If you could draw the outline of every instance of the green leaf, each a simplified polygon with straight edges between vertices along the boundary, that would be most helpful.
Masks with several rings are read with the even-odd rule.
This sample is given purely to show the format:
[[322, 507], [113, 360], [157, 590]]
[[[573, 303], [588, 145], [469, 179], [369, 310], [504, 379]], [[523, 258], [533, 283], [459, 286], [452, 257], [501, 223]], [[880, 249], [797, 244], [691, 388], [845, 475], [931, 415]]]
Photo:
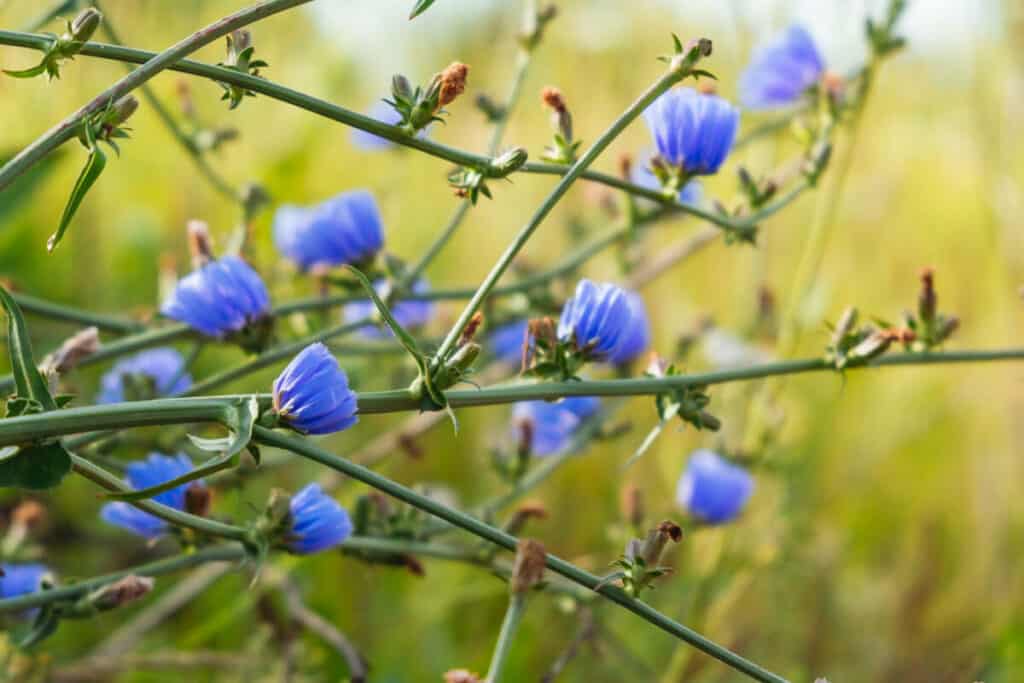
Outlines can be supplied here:
[[62, 238], [70, 222], [85, 196], [102, 172], [106, 164], [106, 156], [95, 141], [91, 140], [91, 135], [87, 129], [87, 135], [90, 139], [91, 144], [89, 157], [76, 182], [63, 213], [57, 231], [47, 240], [47, 251], [52, 252]]
[[35, 445], [20, 448], [12, 447], [0, 451], [0, 488], [18, 488], [34, 490], [42, 490], [56, 487], [71, 469], [71, 456], [59, 442], [52, 442], [47, 444]]
[[10, 70], [4, 69], [3, 72], [7, 75], [15, 78], [24, 79], [32, 78], [42, 74], [47, 70], [47, 60], [45, 59], [36, 66], [22, 70]]
[[203, 450], [219, 453], [184, 475], [156, 486], [130, 492], [107, 494], [109, 499], [125, 501], [135, 501], [147, 499], [164, 492], [237, 465], [241, 451], [248, 446], [252, 438], [252, 429], [259, 415], [259, 401], [254, 395], [248, 398], [241, 398], [225, 405], [225, 413], [220, 422], [231, 432], [227, 437], [212, 439], [188, 435], [193, 444]]
[[430, 6], [434, 4], [435, 0], [417, 0], [409, 16], [410, 21], [415, 18], [427, 10]]
[[17, 396], [35, 401], [45, 410], [55, 410], [57, 406], [49, 391], [48, 384], [39, 372], [33, 356], [31, 342], [20, 308], [4, 288], [0, 285], [0, 300], [6, 312], [8, 320], [7, 333], [11, 367], [14, 378]]
[[55, 632], [59, 624], [59, 611], [57, 605], [49, 604], [39, 610], [30, 627], [16, 642], [18, 648], [27, 649], [43, 641]]

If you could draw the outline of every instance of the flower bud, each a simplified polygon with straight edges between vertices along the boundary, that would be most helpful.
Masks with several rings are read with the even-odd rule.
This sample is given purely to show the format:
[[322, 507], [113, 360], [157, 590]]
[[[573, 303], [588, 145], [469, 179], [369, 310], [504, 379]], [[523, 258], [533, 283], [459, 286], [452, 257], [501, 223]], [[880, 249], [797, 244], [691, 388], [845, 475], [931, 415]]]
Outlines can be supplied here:
[[517, 545], [517, 551], [513, 566], [510, 589], [513, 594], [522, 594], [538, 585], [543, 578], [546, 560], [546, 552], [542, 543], [532, 539], [521, 539]]
[[833, 331], [831, 342], [834, 347], [838, 348], [841, 346], [843, 339], [854, 331], [859, 313], [855, 307], [849, 307], [844, 310]]
[[960, 323], [960, 319], [954, 315], [949, 317], [943, 317], [935, 332], [936, 343], [941, 343], [948, 339], [959, 327]]
[[145, 577], [130, 575], [119, 580], [102, 587], [87, 596], [83, 601], [88, 605], [100, 611], [106, 611], [111, 610], [138, 599], [149, 593], [154, 588], [154, 579], [150, 577]]
[[465, 91], [469, 68], [466, 64], [459, 62], [453, 62], [441, 72], [440, 76], [437, 109], [442, 108], [452, 102]]
[[541, 520], [547, 518], [548, 512], [544, 505], [540, 501], [525, 502], [515, 511], [505, 526], [505, 531], [510, 534], [517, 535], [525, 526], [528, 521], [532, 519]]
[[482, 312], [478, 311], [473, 314], [459, 337], [458, 346], [462, 346], [470, 342], [474, 339], [477, 332], [484, 321], [484, 316]]
[[526, 149], [522, 147], [516, 147], [507, 151], [502, 154], [492, 162], [493, 169], [497, 173], [497, 177], [504, 177], [517, 170], [525, 164], [528, 158], [528, 153]]
[[395, 74], [392, 78], [392, 94], [397, 99], [411, 99], [413, 96], [413, 89], [408, 79], [403, 74]]
[[225, 62], [225, 66], [239, 66], [244, 51], [252, 47], [252, 37], [251, 32], [245, 29], [236, 29], [229, 34], [227, 38], [227, 56]]
[[69, 25], [69, 37], [73, 40], [79, 42], [85, 42], [89, 41], [102, 21], [102, 14], [93, 7], [89, 7], [82, 10]]
[[137, 110], [139, 106], [139, 100], [130, 94], [127, 94], [119, 99], [114, 103], [109, 116], [106, 122], [111, 129], [116, 128], [128, 120]]
[[41, 367], [45, 374], [53, 376], [58, 376], [66, 374], [75, 368], [82, 360], [96, 352], [101, 347], [97, 327], [90, 327], [78, 332], [63, 342], [60, 348], [43, 359]]
[[925, 268], [920, 271], [921, 287], [918, 299], [918, 312], [921, 319], [926, 325], [930, 324], [935, 319], [937, 306], [937, 297], [934, 286], [934, 269], [930, 268]]
[[636, 552], [636, 556], [643, 560], [647, 567], [655, 567], [659, 565], [663, 551], [669, 541], [678, 543], [682, 537], [682, 530], [680, 526], [672, 521], [667, 520], [662, 522], [656, 527], [650, 530], [646, 538], [638, 546], [632, 546], [633, 551]]
[[215, 258], [213, 253], [212, 242], [208, 225], [205, 221], [197, 220], [190, 220], [187, 224], [187, 238], [193, 269], [199, 269]]
[[874, 331], [854, 347], [847, 353], [847, 357], [852, 360], [869, 360], [883, 354], [889, 347], [894, 339], [894, 336], [884, 331]]

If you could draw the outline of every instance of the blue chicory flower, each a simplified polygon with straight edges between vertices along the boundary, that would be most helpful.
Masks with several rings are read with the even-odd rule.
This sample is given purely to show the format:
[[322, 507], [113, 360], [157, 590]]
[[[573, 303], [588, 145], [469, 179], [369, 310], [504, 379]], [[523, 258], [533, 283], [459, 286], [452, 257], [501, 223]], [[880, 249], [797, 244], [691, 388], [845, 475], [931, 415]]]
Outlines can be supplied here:
[[679, 87], [664, 93], [645, 111], [644, 116], [655, 142], [659, 155], [667, 164], [681, 169], [686, 176], [715, 174], [732, 149], [739, 126], [739, 110], [727, 101], [717, 95], [701, 93], [691, 88]]
[[324, 344], [318, 342], [307, 346], [290, 362], [273, 383], [273, 404], [275, 412], [291, 427], [301, 432], [311, 434], [325, 434], [345, 430], [357, 422], [357, 396], [349, 387], [346, 374]]
[[[184, 475], [192, 471], [193, 465], [189, 457], [183, 453], [170, 456], [152, 452], [145, 460], [132, 462], [126, 468], [126, 478], [133, 489], [139, 490], [156, 486]], [[108, 523], [121, 527], [146, 538], [153, 538], [163, 533], [169, 527], [164, 520], [122, 501], [116, 501], [104, 505], [101, 510], [101, 518]], [[178, 510], [185, 510], [186, 492], [190, 486], [204, 486], [200, 481], [195, 481], [155, 495], [152, 500]]]
[[[406, 299], [397, 301], [390, 309], [391, 314], [402, 327], [409, 329], [423, 326], [433, 317], [435, 310], [435, 302], [427, 300]], [[377, 309], [373, 302], [368, 299], [352, 302], [345, 305], [343, 312], [345, 321], [354, 322], [376, 315]], [[392, 335], [391, 329], [385, 326], [365, 326], [359, 331], [362, 335], [373, 338], [384, 338]], [[411, 288], [413, 294], [425, 294], [430, 288], [425, 279], [419, 278]], [[373, 285], [381, 299], [386, 295], [386, 280], [379, 280]]]
[[318, 552], [341, 544], [352, 534], [353, 526], [348, 513], [332, 498], [323, 492], [319, 484], [312, 483], [302, 489], [290, 500], [291, 528], [289, 547], [296, 553], [306, 554]]
[[270, 305], [268, 292], [261, 278], [250, 266], [237, 256], [227, 256], [211, 261], [180, 280], [175, 289], [161, 307], [161, 311], [165, 316], [185, 323], [207, 336], [220, 337], [240, 330], [249, 324], [266, 316]]
[[627, 290], [626, 295], [630, 311], [630, 321], [626, 328], [626, 333], [617, 347], [608, 355], [608, 362], [615, 364], [625, 364], [640, 356], [651, 344], [651, 328], [643, 298], [636, 292]]
[[802, 26], [794, 25], [755, 51], [752, 60], [739, 79], [740, 100], [745, 107], [755, 110], [782, 108], [797, 103], [809, 88], [820, 81], [825, 70], [824, 60], [810, 34]]
[[370, 260], [383, 247], [383, 233], [381, 216], [373, 195], [368, 190], [356, 190], [342, 193], [310, 208], [284, 204], [276, 211], [273, 223], [274, 242], [279, 250], [304, 270], [319, 266], [331, 267], [346, 264], [356, 264]]
[[495, 358], [510, 365], [517, 365], [521, 362], [522, 354], [522, 348], [528, 334], [529, 320], [518, 320], [501, 325], [488, 336], [487, 346]]
[[192, 383], [192, 376], [185, 370], [183, 357], [174, 348], [158, 348], [141, 352], [118, 362], [100, 379], [100, 392], [97, 398], [97, 403], [106, 404], [125, 401], [124, 384], [125, 377], [131, 375], [139, 375], [151, 380], [155, 391], [155, 396], [172, 396], [188, 390]]
[[541, 400], [516, 403], [513, 409], [513, 422], [517, 425], [527, 421], [530, 425], [531, 453], [537, 456], [548, 456], [562, 451], [569, 446], [573, 435], [584, 420], [594, 414], [600, 407], [600, 400], [596, 397], [568, 397], [556, 403]]
[[49, 573], [49, 569], [44, 565], [36, 563], [15, 564], [11, 563], [0, 564], [3, 574], [0, 578], [0, 598], [5, 599], [12, 598], [27, 594], [33, 593], [40, 590], [43, 578]]
[[596, 284], [587, 279], [582, 279], [577, 285], [574, 296], [564, 304], [559, 320], [557, 331], [559, 339], [563, 341], [574, 341], [579, 349], [587, 348], [593, 359], [604, 360], [614, 353], [627, 336], [632, 314], [626, 291], [610, 283]]
[[719, 524], [731, 521], [742, 511], [753, 491], [755, 481], [747, 470], [726, 460], [711, 450], [700, 449], [691, 454], [686, 468], [678, 483], [676, 497], [678, 504], [686, 509], [693, 515], [706, 523]]

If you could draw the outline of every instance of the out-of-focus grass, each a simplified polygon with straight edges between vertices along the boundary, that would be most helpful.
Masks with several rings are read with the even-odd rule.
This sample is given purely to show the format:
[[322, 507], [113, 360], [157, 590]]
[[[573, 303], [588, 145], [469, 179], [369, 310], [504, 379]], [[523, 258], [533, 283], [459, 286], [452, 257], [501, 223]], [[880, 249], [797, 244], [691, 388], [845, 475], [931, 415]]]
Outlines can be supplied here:
[[[1024, 591], [1016, 561], [1024, 549], [1024, 506], [1020, 504], [1023, 370], [1007, 365], [878, 370], [788, 380], [782, 394], [783, 426], [758, 474], [758, 491], [741, 523], [688, 536], [673, 557], [677, 572], [648, 597], [659, 608], [794, 680], [1017, 681], [1024, 666]], [[1010, 21], [999, 38], [978, 45], [967, 68], [908, 54], [885, 66], [867, 113], [854, 164], [804, 322], [801, 355], [819, 354], [828, 336], [823, 323], [849, 304], [891, 320], [914, 303], [920, 266], [936, 267], [941, 307], [964, 321], [950, 347], [992, 347], [1019, 344], [1024, 244], [1020, 230], [1024, 157], [1018, 123], [1024, 113], [1024, 32]], [[89, 195], [60, 250], [47, 257], [44, 248], [85, 153], [69, 143], [48, 178], [0, 226], [0, 272], [34, 295], [104, 311], [150, 311], [157, 300], [157, 264], [170, 253], [183, 273], [187, 259], [182, 230], [186, 219], [203, 218], [224, 245], [238, 216], [202, 179], [145, 106], [130, 122], [135, 134]], [[355, 186], [373, 189], [383, 209], [389, 251], [411, 261], [430, 243], [457, 202], [444, 182], [445, 163], [406, 151], [367, 153], [352, 148], [347, 129], [264, 98], [248, 99], [235, 114], [225, 111], [216, 84], [190, 81], [196, 107], [209, 124], [237, 126], [242, 136], [212, 160], [232, 182], [259, 180], [278, 202], [309, 202]], [[424, 578], [328, 555], [290, 565], [310, 604], [350, 636], [371, 661], [374, 681], [437, 680], [448, 667], [485, 668], [505, 605], [503, 584], [477, 570], [430, 561]], [[551, 516], [529, 530], [556, 552], [599, 572], [620, 552], [618, 497], [623, 482], [641, 486], [653, 521], [679, 515], [670, 502], [686, 454], [698, 445], [736, 447], [752, 385], [716, 389], [713, 406], [732, 419], [716, 437], [669, 429], [645, 458], [624, 474], [618, 469], [655, 419], [649, 400], [634, 400], [626, 413], [635, 429], [574, 459], [537, 492]], [[558, 85], [569, 99], [578, 136], [589, 141], [657, 74], [670, 29], [686, 36], [704, 32], [657, 5], [623, 19], [612, 48], [576, 41], [585, 3], [572, 3], [552, 26], [527, 79], [525, 97], [505, 139], [538, 154], [550, 133], [536, 94], [544, 84]], [[810, 194], [766, 224], [757, 249], [716, 244], [643, 291], [656, 326], [656, 347], [665, 353], [706, 314], [725, 329], [741, 333], [754, 314], [758, 287], [770, 287], [784, 309], [817, 195]], [[407, 68], [420, 79], [457, 57], [471, 64], [470, 90], [432, 134], [443, 142], [480, 150], [488, 130], [471, 97], [504, 94], [515, 48], [513, 7], [486, 16], [478, 30], [423, 34], [403, 25], [422, 61]], [[266, 76], [360, 110], [388, 88], [330, 44], [346, 37], [319, 35], [301, 11], [256, 26], [257, 52], [272, 64]], [[444, 484], [468, 507], [501, 486], [489, 468], [489, 448], [506, 436], [507, 408], [466, 411], [459, 437], [442, 427], [421, 440], [423, 460], [397, 454], [384, 469], [400, 481]], [[267, 679], [274, 649], [243, 576], [226, 578], [138, 644], [138, 652], [187, 647], [251, 652]], [[660, 680], [675, 665], [673, 680], [737, 680], [719, 664], [679, 654], [666, 636], [611, 608], [601, 607], [599, 646], [573, 663], [563, 680]], [[64, 576], [79, 576], [142, 561], [155, 552], [98, 522], [94, 488], [74, 478], [42, 498], [52, 511], [45, 558]], [[427, 272], [435, 286], [477, 283], [553, 183], [552, 177], [517, 176], [474, 210], [456, 239]], [[121, 65], [81, 58], [68, 65], [60, 82], [0, 80], [0, 151], [12, 153], [122, 74]], [[234, 2], [121, 3], [111, 9], [121, 32], [136, 46], [158, 48], [235, 7]], [[536, 680], [568, 643], [577, 621], [555, 599], [534, 599], [512, 653], [508, 680]], [[581, 185], [564, 200], [524, 251], [523, 262], [546, 265], [571, 242], [566, 225], [577, 218], [594, 231], [610, 221], [596, 205], [604, 189]], [[65, 625], [46, 647], [59, 664], [84, 656], [132, 610]], [[296, 488], [318, 471], [299, 463], [220, 496], [217, 511], [244, 519], [272, 485]], [[278, 299], [312, 293], [273, 253], [268, 212], [257, 221], [257, 265], [275, 284]], [[737, 162], [765, 172], [792, 146], [767, 142], [739, 152], [708, 192], [728, 199]], [[302, 670], [310, 680], [336, 680], [346, 671], [340, 658], [308, 634], [302, 641]], [[342, 358], [363, 389], [388, 387], [408, 376], [389, 366]], [[358, 428], [325, 442], [344, 455], [397, 420], [393, 417], [366, 417]], [[637, 123], [598, 164], [614, 171], [618, 155], [648, 146], [647, 132]], [[648, 255], [697, 226], [681, 220], [655, 228], [641, 249]], [[240, 351], [217, 348], [203, 353], [198, 376], [242, 359]], [[711, 60], [724, 94], [733, 95], [737, 60]], [[68, 328], [32, 320], [39, 349], [52, 347]], [[0, 11], [0, 25], [17, 27], [34, 8], [11, 2]], [[585, 269], [593, 277], [616, 277], [616, 261], [605, 255]], [[178, 75], [161, 75], [153, 86], [173, 106]], [[36, 55], [3, 47], [0, 64], [26, 66]], [[269, 370], [232, 388], [264, 390], [274, 372]], [[86, 397], [94, 390], [97, 370], [72, 378]], [[124, 681], [177, 680], [177, 673], [123, 675]], [[195, 680], [233, 680], [254, 674], [195, 674]], [[440, 332], [459, 310], [448, 303], [434, 329]], [[199, 59], [218, 61], [219, 45], [202, 50]], [[352, 485], [341, 494], [348, 503], [361, 491]]]

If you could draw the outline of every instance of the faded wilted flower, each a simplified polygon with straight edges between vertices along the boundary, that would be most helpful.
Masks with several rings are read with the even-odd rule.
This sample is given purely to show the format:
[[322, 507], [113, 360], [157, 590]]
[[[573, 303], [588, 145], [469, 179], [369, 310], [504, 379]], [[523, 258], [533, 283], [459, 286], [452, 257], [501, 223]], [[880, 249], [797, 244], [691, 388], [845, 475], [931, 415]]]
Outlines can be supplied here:
[[468, 75], [469, 68], [466, 64], [459, 62], [453, 62], [440, 73], [439, 82], [438, 109], [451, 103], [460, 95], [464, 92]]
[[546, 562], [546, 552], [542, 543], [533, 539], [520, 539], [517, 545], [517, 551], [513, 565], [510, 586], [511, 593], [522, 594], [534, 587], [542, 581]]

